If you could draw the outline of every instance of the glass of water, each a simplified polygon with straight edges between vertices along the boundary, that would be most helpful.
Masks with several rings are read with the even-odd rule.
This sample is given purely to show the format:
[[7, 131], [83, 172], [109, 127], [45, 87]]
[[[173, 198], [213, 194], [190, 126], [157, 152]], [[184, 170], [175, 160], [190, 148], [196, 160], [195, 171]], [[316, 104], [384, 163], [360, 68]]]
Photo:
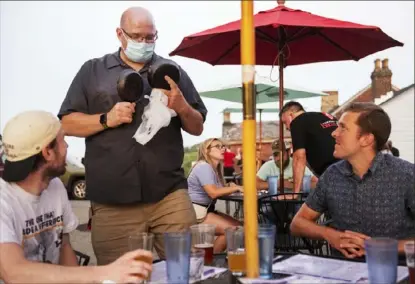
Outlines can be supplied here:
[[260, 278], [267, 279], [272, 279], [272, 265], [273, 261], [274, 249], [276, 230], [276, 226], [271, 224], [260, 224], [258, 230], [258, 234], [259, 256], [259, 270]]
[[201, 280], [204, 270], [204, 263], [205, 251], [202, 249], [193, 249], [191, 252], [190, 256], [190, 260], [189, 279], [190, 283], [196, 282]]
[[304, 175], [303, 180], [303, 184], [302, 182], [303, 187], [301, 188], [303, 188], [303, 192], [305, 193], [309, 193], [311, 189], [311, 178], [313, 178], [309, 175]]
[[366, 259], [368, 269], [369, 283], [377, 283], [392, 284], [396, 283], [397, 277], [398, 253], [398, 241], [393, 239], [385, 238], [373, 238], [365, 241]]
[[166, 259], [167, 277], [168, 283], [181, 284], [185, 284], [189, 283], [189, 270], [190, 262], [191, 240], [191, 234], [189, 230], [185, 232], [170, 232], [164, 233], [164, 240]]

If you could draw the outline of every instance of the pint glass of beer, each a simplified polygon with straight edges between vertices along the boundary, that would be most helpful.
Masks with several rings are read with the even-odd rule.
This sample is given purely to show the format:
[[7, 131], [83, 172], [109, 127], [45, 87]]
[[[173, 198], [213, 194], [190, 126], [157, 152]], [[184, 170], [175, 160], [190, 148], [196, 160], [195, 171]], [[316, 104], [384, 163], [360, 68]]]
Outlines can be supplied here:
[[[129, 236], [128, 240], [129, 250], [134, 250], [141, 249], [149, 251], [152, 253], [154, 241], [154, 234], [145, 232], [141, 233], [139, 233]], [[135, 259], [137, 260], [146, 262], [151, 265], [152, 265], [153, 260], [151, 255], [151, 257], [143, 256], [139, 256]], [[144, 283], [148, 283], [150, 281], [151, 277], [151, 273], [150, 273]]]
[[205, 259], [205, 265], [210, 265], [213, 261], [213, 247], [215, 235], [215, 230], [216, 226], [207, 224], [201, 224], [195, 225], [190, 227], [192, 235], [192, 244], [193, 248], [198, 249], [203, 249], [205, 252], [204, 261]]
[[415, 284], [415, 240], [410, 240], [412, 241], [409, 241], [404, 244], [404, 248], [406, 256], [406, 263], [408, 268], [409, 274], [409, 279], [410, 277], [409, 283], [411, 284]]
[[227, 243], [227, 247], [228, 267], [232, 274], [236, 276], [243, 276], [246, 271], [246, 257], [245, 252], [244, 233], [244, 229], [241, 225], [237, 227], [230, 227], [225, 230], [226, 237]]

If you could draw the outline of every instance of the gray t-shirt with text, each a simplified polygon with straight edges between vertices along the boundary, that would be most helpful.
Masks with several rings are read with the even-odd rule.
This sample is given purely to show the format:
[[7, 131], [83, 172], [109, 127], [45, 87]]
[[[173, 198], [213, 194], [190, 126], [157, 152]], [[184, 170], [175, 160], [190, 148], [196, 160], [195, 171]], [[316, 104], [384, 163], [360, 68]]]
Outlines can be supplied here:
[[191, 199], [193, 203], [201, 204], [206, 206], [210, 204], [212, 200], [208, 195], [202, 186], [209, 185], [216, 185], [219, 189], [219, 187], [223, 187], [222, 183], [218, 179], [217, 175], [211, 165], [205, 162], [198, 162], [191, 171], [188, 177], [188, 191]]

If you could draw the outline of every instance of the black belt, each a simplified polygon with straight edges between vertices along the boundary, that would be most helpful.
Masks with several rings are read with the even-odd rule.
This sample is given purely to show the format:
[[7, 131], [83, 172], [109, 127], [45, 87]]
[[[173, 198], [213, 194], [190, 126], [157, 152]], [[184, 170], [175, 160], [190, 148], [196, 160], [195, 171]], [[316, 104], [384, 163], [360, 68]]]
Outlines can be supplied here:
[[208, 205], [202, 204], [194, 202], [191, 203], [207, 208], [210, 206]]

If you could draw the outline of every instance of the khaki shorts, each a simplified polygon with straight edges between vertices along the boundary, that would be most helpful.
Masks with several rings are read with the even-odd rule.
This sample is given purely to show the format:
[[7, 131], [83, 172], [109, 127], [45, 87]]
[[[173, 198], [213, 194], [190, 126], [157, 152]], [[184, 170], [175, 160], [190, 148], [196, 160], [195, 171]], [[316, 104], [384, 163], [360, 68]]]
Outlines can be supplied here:
[[105, 265], [112, 262], [125, 253], [129, 251], [128, 242], [129, 236], [141, 232], [151, 232], [155, 234], [155, 239], [154, 246], [160, 258], [165, 258], [164, 249], [163, 233], [168, 232], [175, 232], [187, 229], [192, 225], [196, 224], [196, 216], [187, 189], [180, 189], [168, 195], [162, 200], [156, 203], [146, 204], [115, 206], [92, 203], [92, 223], [91, 236], [92, 244], [97, 260], [97, 265]]
[[196, 215], [197, 223], [202, 223], [205, 219], [207, 215], [207, 209], [209, 208], [196, 204], [193, 203], [193, 207]]

